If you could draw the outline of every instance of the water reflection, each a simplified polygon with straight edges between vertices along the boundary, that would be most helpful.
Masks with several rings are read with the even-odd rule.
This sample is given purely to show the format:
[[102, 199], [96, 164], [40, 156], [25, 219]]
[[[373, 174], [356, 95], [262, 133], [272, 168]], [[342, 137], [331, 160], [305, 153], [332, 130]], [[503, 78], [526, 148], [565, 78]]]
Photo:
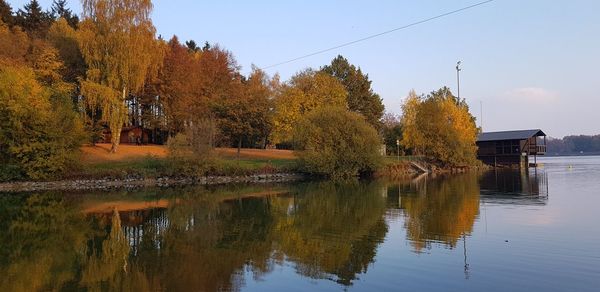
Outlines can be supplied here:
[[[420, 253], [438, 246], [450, 249], [463, 248], [465, 273], [468, 278], [467, 245], [480, 212], [480, 200], [516, 204], [546, 201], [541, 194], [547, 194], [547, 178], [542, 174], [527, 174], [508, 172], [431, 177], [423, 176], [395, 182], [304, 183], [295, 185], [192, 188], [78, 195], [53, 194], [52, 193], [0, 196], [0, 291], [73, 290], [105, 291], [109, 290], [146, 291], [152, 290], [189, 291], [241, 290], [248, 280], [261, 280], [280, 266], [291, 267], [295, 273], [311, 279], [329, 281], [345, 286], [351, 286], [375, 264], [378, 248], [387, 237], [391, 219], [401, 222], [414, 252]], [[522, 195], [528, 199], [514, 199]]]
[[548, 198], [548, 177], [546, 172], [542, 170], [533, 169], [529, 170], [504, 170], [490, 171], [483, 173], [480, 180], [481, 188], [481, 193], [482, 201], [486, 203], [499, 204], [537, 205], [545, 205]]
[[388, 187], [388, 199], [391, 203], [391, 207], [396, 207], [401, 211], [396, 215], [405, 217], [404, 223], [407, 235], [416, 252], [422, 252], [424, 248], [431, 248], [431, 243], [439, 243], [453, 249], [461, 237], [471, 233], [475, 221], [479, 213], [479, 192], [478, 175], [473, 173], [450, 176], [440, 176], [435, 178], [423, 177]]

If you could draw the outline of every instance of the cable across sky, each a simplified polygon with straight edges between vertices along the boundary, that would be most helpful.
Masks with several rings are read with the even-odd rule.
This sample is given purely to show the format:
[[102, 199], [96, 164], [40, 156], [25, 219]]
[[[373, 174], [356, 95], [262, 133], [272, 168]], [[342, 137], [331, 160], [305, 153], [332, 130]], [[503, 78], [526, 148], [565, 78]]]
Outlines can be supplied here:
[[488, 0], [480, 2], [454, 10], [421, 20], [399, 27], [382, 32], [367, 36], [359, 39], [344, 43], [328, 48], [311, 53], [298, 57], [285, 61], [277, 63], [261, 68], [262, 70], [267, 69], [282, 65], [313, 56], [330, 51], [340, 48], [348, 46], [371, 39], [394, 32], [415, 26], [421, 24], [434, 20], [458, 13], [495, 1], [496, 0]]

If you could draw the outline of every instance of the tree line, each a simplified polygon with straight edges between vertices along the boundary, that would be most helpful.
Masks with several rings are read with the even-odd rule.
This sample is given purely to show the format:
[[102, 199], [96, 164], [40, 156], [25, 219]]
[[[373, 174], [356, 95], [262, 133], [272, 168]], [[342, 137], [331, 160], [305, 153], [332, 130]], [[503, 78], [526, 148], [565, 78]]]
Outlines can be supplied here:
[[563, 155], [586, 154], [600, 154], [600, 135], [569, 135], [571, 136], [566, 136], [561, 139], [559, 138], [549, 138], [547, 141], [547, 153], [550, 155]]
[[[50, 10], [44, 11], [37, 1], [33, 0], [15, 12], [5, 0], [0, 0], [0, 106], [2, 112], [0, 138], [0, 159], [3, 165], [0, 173], [8, 177], [42, 178], [68, 167], [74, 160], [73, 154], [82, 143], [94, 143], [110, 139], [112, 152], [117, 152], [123, 127], [138, 126], [149, 130], [149, 142], [161, 144], [174, 137], [196, 149], [209, 149], [217, 146], [294, 148], [308, 143], [294, 143], [294, 129], [313, 111], [326, 108], [340, 108], [358, 114], [363, 122], [387, 142], [401, 138], [406, 151], [420, 153], [437, 145], [425, 145], [406, 135], [416, 132], [407, 119], [383, 119], [385, 109], [379, 95], [373, 91], [369, 76], [342, 56], [337, 56], [332, 62], [317, 69], [309, 68], [300, 71], [285, 82], [276, 74], [271, 76], [254, 66], [248, 75], [243, 74], [232, 52], [217, 44], [205, 43], [201, 46], [193, 40], [181, 42], [176, 35], [167, 40], [157, 34], [151, 19], [152, 4], [151, 0], [81, 0], [83, 11], [79, 17], [69, 9], [65, 0], [55, 0]], [[453, 108], [435, 105], [426, 109], [429, 115], [444, 111], [462, 120], [470, 115], [465, 105]], [[421, 128], [431, 137], [446, 124], [441, 123], [432, 128]], [[452, 134], [474, 130], [464, 122]], [[439, 156], [442, 161], [462, 164], [465, 160]], [[425, 98], [424, 104], [443, 102], [440, 98]], [[471, 134], [464, 136], [467, 140], [459, 146], [471, 143]], [[440, 151], [426, 151], [428, 155], [439, 155]], [[330, 139], [329, 143], [337, 144], [341, 142]], [[342, 119], [355, 120], [354, 115]], [[378, 147], [369, 147], [370, 151], [377, 151]], [[345, 127], [343, 121], [336, 127]], [[326, 150], [336, 152], [335, 147]]]
[[[202, 142], [212, 146], [264, 147], [276, 144], [291, 144], [291, 129], [301, 116], [324, 105], [338, 105], [360, 113], [375, 127], [379, 127], [379, 121], [384, 109], [380, 97], [372, 91], [369, 77], [341, 56], [323, 68], [303, 70], [285, 83], [255, 67], [248, 76], [244, 76], [232, 53], [221, 46], [207, 43], [200, 47], [193, 39], [182, 43], [175, 35], [168, 40], [158, 36], [150, 18], [152, 3], [148, 0], [84, 0], [81, 19], [70, 10], [64, 0], [56, 0], [49, 11], [44, 11], [36, 0], [31, 1], [15, 13], [5, 1], [0, 0], [1, 20], [0, 24], [2, 76], [31, 82], [15, 88], [8, 79], [2, 88], [6, 97], [1, 110], [11, 111], [4, 116], [11, 120], [2, 147], [3, 160], [22, 169], [23, 160], [7, 140], [18, 146], [25, 143], [8, 136], [19, 132], [28, 139], [36, 139], [21, 130], [25, 128], [48, 132], [48, 122], [62, 119], [58, 117], [48, 117], [47, 121], [35, 115], [45, 113], [52, 115], [57, 111], [49, 105], [44, 108], [29, 108], [31, 117], [18, 117], [26, 114], [8, 106], [19, 92], [23, 97], [21, 107], [31, 103], [30, 98], [43, 99], [32, 95], [31, 87], [37, 87], [48, 96], [43, 97], [56, 108], [59, 98], [64, 111], [70, 108], [72, 123], [83, 130], [65, 129], [60, 133], [44, 133], [43, 140], [52, 135], [79, 137], [81, 133], [92, 143], [102, 141], [102, 134], [110, 133], [113, 153], [117, 151], [123, 126], [140, 126], [152, 130], [151, 142], [160, 143], [181, 133], [191, 136], [202, 133]], [[26, 160], [46, 160], [51, 154]], [[71, 145], [70, 141], [60, 149], [64, 153]], [[57, 161], [53, 161], [57, 165], [65, 165]], [[24, 171], [31, 174], [36, 171]]]

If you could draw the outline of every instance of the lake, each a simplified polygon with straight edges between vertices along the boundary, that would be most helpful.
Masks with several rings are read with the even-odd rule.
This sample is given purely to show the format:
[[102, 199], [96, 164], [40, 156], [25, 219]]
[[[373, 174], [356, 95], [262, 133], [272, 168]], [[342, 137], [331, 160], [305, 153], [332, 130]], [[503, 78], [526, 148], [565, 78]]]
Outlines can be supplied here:
[[544, 166], [527, 171], [507, 170], [444, 176], [424, 176], [403, 179], [340, 183], [320, 182], [268, 185], [239, 185], [212, 187], [191, 187], [105, 192], [2, 194], [0, 200], [0, 291], [34, 291], [38, 290], [157, 291], [392, 291], [600, 291], [600, 157], [552, 157], [537, 160]]

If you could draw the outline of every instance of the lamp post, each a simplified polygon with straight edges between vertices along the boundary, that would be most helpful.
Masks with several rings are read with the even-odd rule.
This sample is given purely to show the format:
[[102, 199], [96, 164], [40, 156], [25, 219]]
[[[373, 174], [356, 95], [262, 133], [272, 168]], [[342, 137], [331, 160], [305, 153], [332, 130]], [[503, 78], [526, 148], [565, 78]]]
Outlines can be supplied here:
[[400, 140], [398, 139], [396, 140], [397, 150], [397, 160], [399, 161], [400, 154], [399, 151]]
[[461, 61], [458, 61], [456, 66], [457, 76], [457, 96], [460, 101], [460, 83], [459, 72], [462, 70], [459, 67], [461, 63]]

